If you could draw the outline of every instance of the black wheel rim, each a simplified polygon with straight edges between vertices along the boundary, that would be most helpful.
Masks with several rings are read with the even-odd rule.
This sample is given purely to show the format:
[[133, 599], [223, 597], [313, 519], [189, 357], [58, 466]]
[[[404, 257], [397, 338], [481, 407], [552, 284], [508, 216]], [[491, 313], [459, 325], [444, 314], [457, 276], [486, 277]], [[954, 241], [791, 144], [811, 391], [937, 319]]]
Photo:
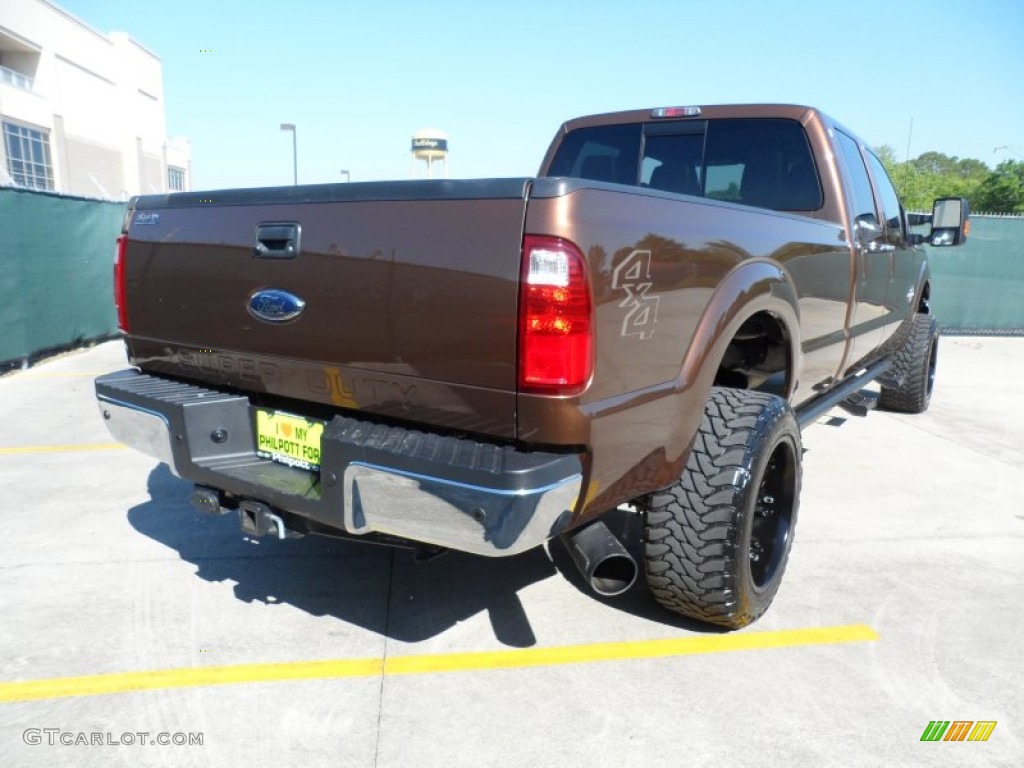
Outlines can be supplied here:
[[793, 445], [789, 440], [783, 440], [774, 448], [762, 474], [756, 497], [750, 537], [749, 562], [751, 580], [755, 589], [760, 591], [768, 587], [778, 575], [786, 556], [793, 525], [793, 515], [796, 498], [796, 462]]

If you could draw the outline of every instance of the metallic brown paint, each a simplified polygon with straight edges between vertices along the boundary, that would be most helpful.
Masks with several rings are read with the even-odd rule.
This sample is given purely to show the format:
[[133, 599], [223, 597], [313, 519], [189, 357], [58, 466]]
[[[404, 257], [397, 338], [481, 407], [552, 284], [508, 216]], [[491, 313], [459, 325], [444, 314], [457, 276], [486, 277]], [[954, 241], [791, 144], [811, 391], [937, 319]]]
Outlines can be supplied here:
[[[588, 390], [574, 399], [518, 395], [519, 439], [544, 444], [577, 444], [591, 447], [592, 461], [586, 498], [578, 513], [581, 521], [617, 504], [670, 483], [684, 459], [725, 349], [743, 322], [758, 312], [768, 312], [786, 329], [793, 372], [787, 387], [796, 400], [811, 396], [810, 386], [797, 387], [797, 380], [809, 369], [815, 377], [836, 375], [847, 342], [843, 330], [847, 302], [849, 251], [836, 226], [811, 219], [650, 191], [595, 184], [593, 188], [550, 199], [532, 199], [527, 209], [526, 233], [559, 236], [574, 242], [588, 255], [597, 322], [595, 374]], [[659, 297], [659, 319], [649, 340], [620, 335], [622, 293], [611, 288], [613, 269], [637, 249], [651, 250], [651, 292]], [[800, 347], [802, 321], [812, 319], [829, 330], [817, 347]], [[823, 259], [835, 260], [844, 271], [832, 282], [813, 271]]]
[[[798, 120], [805, 127], [822, 183], [825, 204], [816, 212], [794, 215], [645, 189], [587, 181], [562, 194], [525, 199], [360, 201], [167, 208], [156, 226], [131, 228], [126, 271], [133, 334], [127, 338], [132, 362], [144, 370], [229, 387], [516, 442], [522, 447], [558, 448], [583, 455], [585, 481], [574, 524], [667, 485], [679, 476], [724, 352], [744, 322], [762, 312], [781, 327], [789, 362], [784, 392], [796, 406], [832, 385], [894, 332], [911, 309], [891, 306], [883, 325], [863, 322], [870, 308], [862, 291], [869, 264], [853, 240], [846, 201], [849, 182], [838, 163], [832, 120], [813, 108], [784, 105], [704, 106], [699, 119], [774, 117]], [[581, 395], [561, 397], [516, 393], [516, 318], [522, 235], [565, 237], [585, 254], [593, 292], [596, 354], [593, 379]], [[624, 319], [634, 293], [615, 286], [615, 270], [638, 252], [650, 253], [643, 296], [657, 300], [657, 322], [646, 325], [644, 337], [627, 334]], [[258, 223], [295, 220], [302, 225], [302, 253], [295, 259], [254, 259], [251, 238]], [[307, 301], [307, 310], [290, 324], [264, 325], [246, 312], [246, 297], [266, 286], [289, 290]], [[562, 125], [540, 169], [543, 177], [565, 132], [582, 126], [651, 121], [649, 109], [581, 118]], [[927, 278], [919, 253], [900, 273], [902, 283], [915, 282], [918, 297]]]
[[[523, 199], [458, 200], [460, 222], [454, 231], [444, 201], [353, 202], [293, 205], [172, 208], [161, 210], [159, 224], [131, 228], [125, 271], [133, 324], [128, 343], [133, 362], [144, 369], [220, 385], [402, 417], [430, 414], [426, 422], [463, 430], [468, 423], [483, 433], [510, 439], [515, 430], [516, 324]], [[295, 259], [266, 259], [253, 257], [254, 232], [259, 222], [297, 220], [303, 228], [302, 253]], [[307, 301], [306, 309], [297, 319], [278, 325], [261, 322], [246, 310], [253, 292], [270, 287], [287, 290]]]
[[[702, 107], [698, 120], [764, 117], [797, 119], [805, 128], [822, 184], [825, 204], [818, 211], [794, 216], [636, 189], [616, 194], [608, 186], [550, 201], [531, 201], [527, 211], [527, 233], [565, 236], [590, 254], [598, 317], [598, 359], [593, 386], [579, 398], [543, 403], [521, 393], [518, 399], [519, 434], [524, 439], [553, 443], [568, 437], [593, 451], [587, 497], [576, 513], [580, 521], [673, 481], [686, 456], [707, 395], [726, 347], [747, 317], [766, 311], [786, 328], [790, 366], [785, 390], [795, 406], [827, 389], [876, 353], [913, 309], [887, 297], [883, 324], [863, 322], [864, 316], [880, 314], [858, 291], [869, 277], [869, 258], [854, 242], [847, 203], [848, 183], [833, 137], [834, 127], [856, 136], [816, 109], [787, 105], [730, 105]], [[614, 312], [615, 298], [607, 295], [608, 253], [613, 262], [642, 244], [652, 246], [652, 278], [669, 326], [658, 331], [676, 342], [676, 348], [615, 337], [600, 319]], [[564, 123], [547, 152], [538, 175], [544, 176], [565, 134], [580, 127], [631, 122], [652, 122], [649, 109], [584, 117]], [[919, 296], [927, 276], [922, 253], [901, 247], [901, 289], [915, 284]], [[891, 274], [874, 276], [888, 283]]]

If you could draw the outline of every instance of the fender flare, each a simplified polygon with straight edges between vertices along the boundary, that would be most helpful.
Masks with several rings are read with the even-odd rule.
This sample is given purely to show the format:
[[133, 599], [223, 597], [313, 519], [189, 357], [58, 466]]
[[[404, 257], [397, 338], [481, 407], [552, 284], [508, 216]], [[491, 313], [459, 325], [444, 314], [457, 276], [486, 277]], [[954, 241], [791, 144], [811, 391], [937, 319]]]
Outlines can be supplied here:
[[802, 361], [800, 330], [800, 311], [796, 287], [790, 275], [775, 261], [765, 258], [755, 258], [741, 263], [724, 278], [715, 289], [702, 314], [692, 339], [685, 353], [677, 379], [677, 387], [681, 389], [694, 388], [705, 393], [709, 392], [726, 349], [744, 322], [759, 312], [766, 312], [777, 318], [785, 331], [788, 345], [789, 370], [787, 375], [786, 396], [790, 396], [795, 388]]
[[796, 288], [789, 274], [774, 260], [760, 257], [743, 261], [718, 282], [705, 305], [688, 346], [682, 348], [682, 359], [676, 377], [645, 391], [618, 399], [601, 414], [609, 415], [660, 397], [670, 398], [671, 407], [660, 412], [658, 424], [652, 424], [651, 441], [654, 448], [634, 469], [607, 487], [589, 486], [588, 495], [581, 503], [580, 521], [606, 510], [619, 503], [666, 486], [678, 478], [697, 432], [716, 375], [727, 348], [744, 322], [759, 312], [766, 312], [778, 319], [786, 334], [790, 370], [787, 380], [787, 397], [794, 390], [801, 363], [799, 308]]

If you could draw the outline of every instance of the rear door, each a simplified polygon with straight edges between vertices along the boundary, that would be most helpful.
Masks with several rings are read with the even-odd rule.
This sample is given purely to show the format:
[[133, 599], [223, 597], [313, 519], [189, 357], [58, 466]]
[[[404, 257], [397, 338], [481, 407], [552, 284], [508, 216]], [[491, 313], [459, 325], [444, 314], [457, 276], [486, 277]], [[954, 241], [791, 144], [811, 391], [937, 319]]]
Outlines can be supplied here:
[[884, 218], [874, 196], [864, 157], [856, 140], [837, 129], [834, 134], [846, 172], [851, 225], [854, 237], [853, 247], [856, 263], [856, 289], [852, 320], [850, 325], [851, 351], [847, 363], [856, 363], [868, 356], [880, 345], [885, 335], [886, 326], [892, 322], [892, 311], [887, 301], [893, 268], [894, 245], [889, 240]]
[[868, 165], [873, 177], [877, 194], [882, 211], [884, 231], [884, 243], [892, 248], [891, 277], [886, 296], [887, 312], [885, 330], [885, 338], [895, 333], [900, 323], [916, 309], [913, 303], [924, 255], [921, 251], [908, 243], [905, 217], [898, 195], [881, 161], [869, 150], [867, 154]]

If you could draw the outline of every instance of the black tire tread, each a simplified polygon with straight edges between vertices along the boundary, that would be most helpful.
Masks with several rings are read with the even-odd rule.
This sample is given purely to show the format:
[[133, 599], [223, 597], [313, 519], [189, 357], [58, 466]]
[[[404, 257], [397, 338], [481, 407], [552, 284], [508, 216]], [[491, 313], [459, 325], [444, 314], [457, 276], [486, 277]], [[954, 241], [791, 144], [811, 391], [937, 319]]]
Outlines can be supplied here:
[[898, 387], [882, 386], [878, 405], [882, 410], [914, 414], [925, 412], [930, 402], [929, 379], [929, 357], [933, 340], [938, 334], [936, 321], [932, 316], [919, 313], [913, 317], [911, 330], [904, 344], [898, 349], [893, 358], [893, 372], [903, 380]]
[[737, 553], [738, 525], [742, 524], [737, 509], [749, 460], [747, 453], [759, 423], [793, 416], [787, 402], [771, 394], [715, 387], [711, 393], [683, 473], [676, 484], [651, 496], [646, 518], [645, 560], [648, 584], [655, 598], [668, 609], [700, 620], [733, 628], [744, 626], [757, 618], [767, 608], [766, 604], [752, 614], [750, 605], [740, 605], [734, 583], [738, 567], [746, 567], [747, 552]]

